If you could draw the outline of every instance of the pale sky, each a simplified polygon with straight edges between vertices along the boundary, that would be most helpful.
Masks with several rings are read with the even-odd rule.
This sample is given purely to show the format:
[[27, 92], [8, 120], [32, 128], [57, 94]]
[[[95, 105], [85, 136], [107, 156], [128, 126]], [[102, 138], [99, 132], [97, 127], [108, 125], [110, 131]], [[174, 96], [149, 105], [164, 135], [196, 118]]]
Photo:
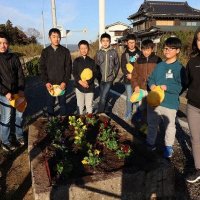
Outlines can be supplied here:
[[[85, 39], [89, 41], [93, 41], [97, 40], [99, 24], [98, 19], [98, 0], [56, 0], [56, 6], [57, 24], [62, 26], [66, 29], [72, 30], [71, 31], [67, 39], [69, 44], [77, 44], [81, 39]], [[13, 26], [18, 26], [22, 27], [25, 32], [29, 28], [34, 28], [42, 32], [42, 16], [41, 14], [43, 10], [44, 16], [46, 43], [48, 43], [48, 38], [47, 34], [49, 29], [52, 28], [51, 5], [51, 0], [0, 0], [1, 9], [0, 14], [0, 24], [4, 24], [9, 19], [13, 24]], [[119, 21], [130, 25], [130, 21], [126, 20], [129, 16], [137, 11], [144, 0], [106, 0], [106, 25], [108, 25]], [[200, 0], [187, 0], [188, 4], [192, 7], [200, 10]], [[86, 33], [79, 32], [85, 28], [88, 30]], [[175, 0], [179, 2], [183, 2], [186, 0]]]

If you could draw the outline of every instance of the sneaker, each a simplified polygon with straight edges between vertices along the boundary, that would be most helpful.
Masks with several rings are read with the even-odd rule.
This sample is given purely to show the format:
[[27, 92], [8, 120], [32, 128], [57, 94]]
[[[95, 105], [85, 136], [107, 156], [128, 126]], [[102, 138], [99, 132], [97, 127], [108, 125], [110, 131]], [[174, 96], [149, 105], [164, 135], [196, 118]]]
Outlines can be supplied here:
[[186, 181], [190, 183], [194, 183], [198, 181], [199, 179], [200, 181], [200, 169], [197, 170], [196, 169], [193, 173], [189, 174], [186, 178]]
[[11, 144], [3, 144], [3, 142], [1, 146], [3, 150], [9, 152], [9, 151], [13, 151], [17, 148]]
[[18, 139], [19, 144], [22, 146], [26, 143], [25, 142], [23, 138], [19, 138], [21, 139]]
[[164, 157], [167, 158], [171, 158], [173, 154], [173, 150], [172, 146], [165, 146], [164, 151]]

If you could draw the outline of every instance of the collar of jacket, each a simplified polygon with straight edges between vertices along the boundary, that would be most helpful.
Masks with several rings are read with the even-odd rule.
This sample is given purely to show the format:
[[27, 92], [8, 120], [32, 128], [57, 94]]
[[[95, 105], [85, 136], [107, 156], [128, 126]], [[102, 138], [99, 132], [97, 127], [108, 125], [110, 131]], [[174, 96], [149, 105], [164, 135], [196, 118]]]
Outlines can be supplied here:
[[127, 53], [139, 53], [141, 51], [136, 47], [135, 46], [135, 51], [130, 51], [127, 47], [125, 51]]
[[140, 57], [143, 58], [148, 58], [148, 59], [156, 55], [155, 54], [153, 51], [148, 57], [145, 57], [142, 53]]
[[110, 45], [110, 47], [106, 49], [102, 48], [101, 49], [101, 50], [106, 52], [114, 48], [111, 47]]
[[55, 51], [59, 48], [60, 48], [61, 45], [60, 44], [56, 47], [53, 47], [52, 44], [50, 45], [53, 50]]
[[0, 53], [0, 57], [6, 59], [4, 60], [9, 60], [13, 55], [11, 52], [7, 51], [3, 53]]

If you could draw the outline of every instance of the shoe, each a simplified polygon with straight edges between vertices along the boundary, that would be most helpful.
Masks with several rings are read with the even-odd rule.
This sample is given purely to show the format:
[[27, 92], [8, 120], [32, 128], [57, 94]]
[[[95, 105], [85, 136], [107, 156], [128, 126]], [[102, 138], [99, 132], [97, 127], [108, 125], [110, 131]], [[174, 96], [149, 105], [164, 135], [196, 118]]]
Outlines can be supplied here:
[[155, 151], [156, 150], [156, 146], [154, 145], [152, 145], [146, 142], [146, 147], [148, 151]]
[[11, 144], [3, 144], [2, 142], [1, 146], [3, 150], [9, 152], [9, 151], [13, 151], [17, 148]]
[[189, 174], [186, 178], [186, 181], [190, 183], [194, 183], [198, 181], [199, 179], [200, 181], [200, 169], [197, 170], [196, 169], [193, 173]]
[[164, 157], [167, 158], [171, 158], [173, 154], [173, 150], [172, 146], [165, 146], [164, 153]]
[[25, 142], [23, 138], [19, 138], [21, 139], [18, 139], [18, 142], [21, 146], [25, 145]]

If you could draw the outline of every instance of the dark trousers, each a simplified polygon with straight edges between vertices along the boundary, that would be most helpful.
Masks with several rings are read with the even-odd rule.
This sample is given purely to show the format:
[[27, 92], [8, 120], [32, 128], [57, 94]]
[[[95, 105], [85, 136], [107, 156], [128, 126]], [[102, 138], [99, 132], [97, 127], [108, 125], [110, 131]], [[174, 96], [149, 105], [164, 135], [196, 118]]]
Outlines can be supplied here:
[[100, 113], [105, 112], [105, 108], [107, 101], [109, 92], [112, 85], [112, 82], [101, 82], [100, 85], [100, 98], [98, 108], [98, 112]]
[[[47, 90], [47, 111], [49, 116], [55, 116], [54, 109], [56, 97], [51, 96], [48, 92]], [[60, 109], [60, 116], [64, 116], [67, 114], [66, 99], [65, 93], [64, 95], [58, 96], [58, 101]]]

